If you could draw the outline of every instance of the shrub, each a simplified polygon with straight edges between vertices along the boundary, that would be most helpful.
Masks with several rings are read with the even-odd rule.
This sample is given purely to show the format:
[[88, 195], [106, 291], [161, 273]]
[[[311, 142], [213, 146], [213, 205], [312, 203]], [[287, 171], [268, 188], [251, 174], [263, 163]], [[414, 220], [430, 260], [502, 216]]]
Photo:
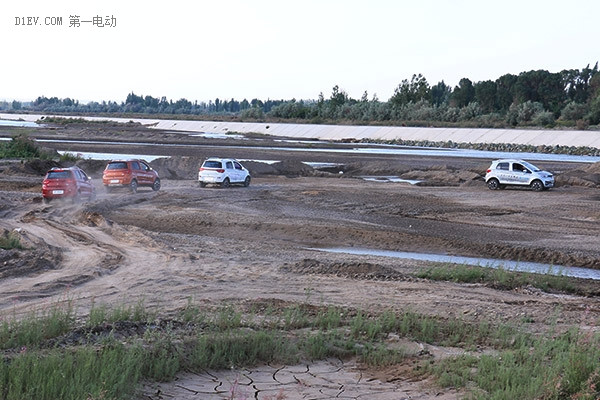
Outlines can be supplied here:
[[563, 109], [561, 113], [560, 120], [569, 120], [574, 121], [581, 120], [585, 115], [588, 112], [589, 108], [586, 104], [578, 103], [572, 101], [566, 105]]
[[21, 134], [13, 137], [11, 141], [6, 143], [0, 143], [0, 158], [33, 158], [40, 157], [41, 154], [34, 141], [26, 135]]
[[551, 126], [555, 123], [554, 114], [551, 112], [547, 111], [543, 111], [535, 114], [532, 120], [535, 125], [540, 126]]

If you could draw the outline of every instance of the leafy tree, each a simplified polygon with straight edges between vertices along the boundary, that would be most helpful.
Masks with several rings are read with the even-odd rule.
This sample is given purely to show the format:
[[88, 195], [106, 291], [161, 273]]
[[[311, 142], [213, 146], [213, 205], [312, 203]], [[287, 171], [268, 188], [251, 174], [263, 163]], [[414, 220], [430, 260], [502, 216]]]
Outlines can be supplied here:
[[588, 121], [589, 119], [590, 124], [600, 124], [600, 92], [592, 101], [590, 105], [590, 111], [588, 115], [587, 116]]
[[509, 74], [505, 74], [496, 80], [496, 101], [495, 103], [498, 111], [508, 111], [510, 107], [515, 101], [515, 86], [517, 79], [516, 75]]
[[389, 101], [396, 107], [401, 107], [411, 102], [416, 103], [420, 101], [430, 101], [431, 98], [430, 93], [430, 88], [428, 83], [424, 76], [420, 74], [413, 74], [410, 82], [405, 79], [395, 90]]
[[528, 101], [542, 103], [545, 108], [555, 113], [559, 113], [561, 106], [566, 99], [565, 89], [562, 77], [560, 73], [553, 74], [543, 70], [532, 71], [524, 72], [519, 75], [515, 84], [515, 92], [516, 100], [520, 103], [524, 103]]
[[336, 108], [346, 103], [349, 99], [349, 97], [345, 91], [341, 90], [340, 90], [338, 85], [335, 85], [332, 90], [332, 93], [329, 102], [330, 106], [335, 109]]
[[431, 87], [430, 91], [430, 95], [432, 104], [436, 106], [440, 106], [449, 102], [452, 92], [451, 87], [445, 84], [443, 80]]
[[475, 100], [479, 105], [484, 113], [489, 113], [496, 110], [497, 87], [495, 82], [488, 80], [486, 81], [479, 82], [474, 85], [475, 93]]
[[560, 71], [566, 93], [569, 100], [579, 103], [586, 103], [593, 95], [593, 89], [591, 85], [593, 77], [598, 73], [598, 63], [596, 63], [594, 67], [590, 68], [589, 64], [580, 71], [576, 69]]
[[140, 104], [140, 105], [144, 104], [144, 99], [140, 96], [135, 95], [132, 91], [127, 97], [125, 103], [126, 104], [133, 105]]
[[459, 85], [455, 87], [451, 97], [451, 102], [456, 106], [460, 108], [467, 106], [470, 102], [475, 100], [475, 89], [471, 81], [467, 78], [464, 78], [459, 81]]

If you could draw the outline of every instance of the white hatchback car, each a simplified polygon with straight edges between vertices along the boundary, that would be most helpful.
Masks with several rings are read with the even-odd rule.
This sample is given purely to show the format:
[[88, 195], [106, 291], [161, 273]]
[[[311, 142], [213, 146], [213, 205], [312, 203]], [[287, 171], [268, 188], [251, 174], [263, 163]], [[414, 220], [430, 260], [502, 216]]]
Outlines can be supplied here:
[[250, 185], [251, 177], [249, 172], [241, 163], [234, 159], [216, 158], [208, 158], [203, 163], [199, 170], [198, 176], [198, 180], [201, 187], [204, 187], [208, 184], [217, 184], [223, 187], [227, 187], [233, 184], [241, 184], [246, 187]]
[[491, 166], [487, 169], [485, 178], [488, 188], [492, 190], [502, 189], [509, 185], [529, 186], [533, 191], [539, 191], [554, 187], [554, 176], [549, 172], [541, 170], [532, 164], [522, 160], [510, 159], [500, 159], [492, 162]]

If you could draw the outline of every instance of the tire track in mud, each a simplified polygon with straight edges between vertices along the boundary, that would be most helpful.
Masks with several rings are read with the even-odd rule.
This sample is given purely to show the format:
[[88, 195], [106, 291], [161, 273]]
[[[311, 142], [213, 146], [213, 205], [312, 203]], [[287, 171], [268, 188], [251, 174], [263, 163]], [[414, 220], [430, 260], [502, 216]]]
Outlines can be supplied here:
[[[143, 251], [138, 251], [136, 247], [148, 248], [148, 239], [137, 233], [128, 233], [128, 227], [115, 227], [100, 214], [84, 210], [81, 206], [58, 207], [53, 206], [35, 210], [28, 207], [10, 220], [8, 226], [17, 227], [28, 248], [14, 256], [20, 259], [32, 258], [33, 251], [48, 255], [49, 249], [55, 249], [58, 255], [49, 260], [45, 258], [41, 261], [29, 262], [35, 264], [43, 261], [52, 265], [38, 268], [29, 264], [28, 272], [16, 273], [12, 278], [8, 277], [0, 290], [0, 297], [3, 301], [0, 308], [29, 309], [40, 302], [47, 303], [48, 299], [69, 297], [86, 298], [100, 298], [121, 292], [113, 277], [120, 269], [125, 268], [123, 275], [118, 278], [121, 284], [129, 280], [138, 281], [142, 274], [129, 267], [142, 265], [147, 261], [149, 265], [170, 259], [172, 256], [157, 248], [147, 254]], [[86, 285], [95, 280], [93, 285]], [[154, 243], [152, 247], [159, 247]]]

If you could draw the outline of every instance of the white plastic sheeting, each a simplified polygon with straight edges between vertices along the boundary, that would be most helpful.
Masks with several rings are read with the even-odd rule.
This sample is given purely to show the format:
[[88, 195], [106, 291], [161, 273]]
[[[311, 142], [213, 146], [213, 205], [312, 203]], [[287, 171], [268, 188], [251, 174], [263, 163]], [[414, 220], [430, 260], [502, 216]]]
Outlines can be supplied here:
[[[600, 148], [600, 131], [499, 129], [473, 128], [438, 128], [416, 127], [368, 126], [294, 124], [272, 123], [224, 122], [114, 118], [75, 116], [71, 118], [82, 118], [90, 120], [109, 120], [119, 122], [137, 122], [152, 128], [188, 132], [199, 132], [226, 134], [231, 133], [258, 133], [267, 135], [282, 136], [302, 139], [341, 140], [345, 139], [402, 140], [467, 143], [507, 143], [511, 144], [559, 146], [582, 146]], [[36, 121], [44, 115], [18, 114], [0, 114], [0, 119]]]

